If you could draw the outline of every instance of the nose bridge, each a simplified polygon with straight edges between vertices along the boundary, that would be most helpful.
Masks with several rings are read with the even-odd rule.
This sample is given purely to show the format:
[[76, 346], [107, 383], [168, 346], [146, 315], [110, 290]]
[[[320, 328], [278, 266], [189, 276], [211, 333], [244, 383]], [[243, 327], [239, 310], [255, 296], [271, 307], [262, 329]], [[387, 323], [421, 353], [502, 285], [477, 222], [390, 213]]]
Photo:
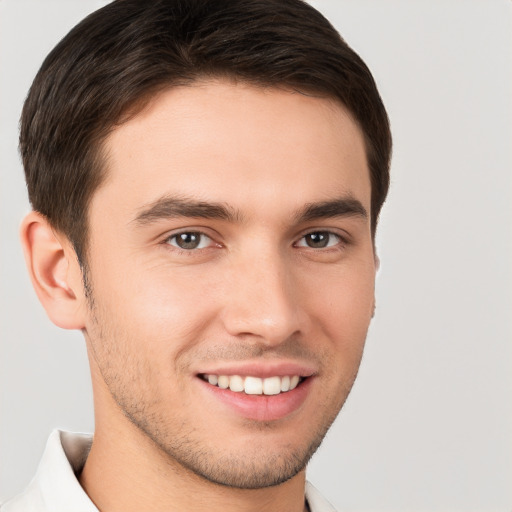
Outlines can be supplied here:
[[300, 310], [296, 295], [294, 291], [295, 285], [291, 270], [284, 256], [277, 247], [263, 251], [259, 251], [239, 258], [232, 268], [231, 283], [227, 291], [228, 296], [224, 307], [223, 316], [225, 327], [231, 335], [251, 335], [257, 337], [268, 346], [281, 343], [300, 330]]

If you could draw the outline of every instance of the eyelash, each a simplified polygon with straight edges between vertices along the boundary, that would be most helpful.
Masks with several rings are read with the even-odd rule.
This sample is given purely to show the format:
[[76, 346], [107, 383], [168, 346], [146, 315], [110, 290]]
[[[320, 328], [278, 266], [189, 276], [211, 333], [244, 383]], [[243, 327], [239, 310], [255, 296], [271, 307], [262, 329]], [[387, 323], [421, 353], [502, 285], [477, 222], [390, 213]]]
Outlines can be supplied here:
[[[191, 230], [189, 231], [183, 231], [167, 237], [164, 241], [165, 244], [173, 247], [173, 249], [178, 251], [181, 253], [191, 254], [197, 251], [205, 250], [210, 248], [210, 243], [215, 243], [212, 237], [198, 230]], [[349, 244], [347, 238], [328, 230], [313, 230], [302, 235], [297, 242], [293, 243], [294, 247], [302, 247], [316, 251], [321, 249], [326, 250], [336, 250], [340, 245], [343, 247]], [[186, 248], [180, 247], [175, 243], [170, 242], [183, 235], [188, 235], [199, 236], [201, 239], [198, 247]], [[314, 235], [329, 235], [328, 245], [324, 247], [312, 247], [306, 244], [299, 244], [308, 237]], [[206, 237], [210, 242], [207, 247], [200, 247]], [[332, 238], [336, 238], [336, 243], [329, 245]], [[221, 248], [221, 243], [216, 245]]]
[[[170, 245], [176, 250], [185, 253], [191, 253], [200, 250], [207, 249], [210, 247], [202, 247], [200, 246], [204, 241], [205, 238], [212, 242], [213, 242], [213, 238], [200, 231], [189, 230], [191, 231], [183, 231], [172, 235], [168, 237], [164, 240], [165, 244]], [[171, 241], [176, 240], [180, 236], [184, 235], [191, 235], [200, 237], [199, 246], [191, 248], [184, 248], [172, 243]]]
[[[309, 248], [314, 250], [321, 249], [332, 249], [340, 244], [346, 244], [346, 240], [342, 239], [344, 238], [338, 234], [331, 231], [325, 230], [315, 230], [317, 231], [312, 231], [303, 235], [299, 240], [295, 246]], [[325, 247], [313, 247], [306, 245], [299, 245], [299, 242], [303, 241], [307, 237], [314, 235], [327, 235], [330, 239], [334, 238], [338, 242], [332, 245], [326, 245]], [[329, 244], [330, 240], [328, 240], [327, 244]]]

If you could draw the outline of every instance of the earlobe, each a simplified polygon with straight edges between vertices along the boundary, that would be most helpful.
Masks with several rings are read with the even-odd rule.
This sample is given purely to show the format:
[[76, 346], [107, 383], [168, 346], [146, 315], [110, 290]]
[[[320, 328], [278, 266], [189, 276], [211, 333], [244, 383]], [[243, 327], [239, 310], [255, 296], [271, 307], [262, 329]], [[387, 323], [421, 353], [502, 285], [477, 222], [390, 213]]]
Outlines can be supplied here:
[[375, 267], [375, 271], [378, 272], [380, 268], [380, 259], [376, 252], [374, 254]]
[[20, 235], [27, 266], [31, 280], [37, 295], [52, 322], [61, 328], [70, 329], [84, 329], [84, 309], [85, 301], [81, 276], [81, 271], [74, 250], [65, 236], [57, 234], [44, 216], [32, 210], [24, 219], [20, 231]]
[[[379, 270], [380, 266], [380, 259], [376, 252], [375, 253], [374, 259], [375, 263], [375, 270], [376, 274]], [[376, 302], [375, 293], [374, 291], [374, 296], [372, 310], [372, 314], [371, 318], [374, 318], [375, 316], [376, 306]]]

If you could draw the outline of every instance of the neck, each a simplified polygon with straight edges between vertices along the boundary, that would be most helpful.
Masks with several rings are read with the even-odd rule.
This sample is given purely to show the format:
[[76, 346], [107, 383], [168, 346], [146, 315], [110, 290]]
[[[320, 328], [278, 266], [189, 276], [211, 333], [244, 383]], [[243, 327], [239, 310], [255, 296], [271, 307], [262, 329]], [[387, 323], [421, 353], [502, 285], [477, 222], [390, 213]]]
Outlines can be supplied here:
[[81, 485], [94, 503], [103, 512], [133, 512], [150, 508], [154, 511], [189, 511], [232, 512], [263, 512], [267, 511], [300, 512], [307, 510], [304, 497], [305, 477], [304, 470], [283, 484], [261, 489], [239, 489], [212, 483], [184, 468], [166, 455], [136, 427], [130, 424], [129, 428], [111, 423], [107, 430], [97, 426], [91, 450], [83, 470], [79, 478]]

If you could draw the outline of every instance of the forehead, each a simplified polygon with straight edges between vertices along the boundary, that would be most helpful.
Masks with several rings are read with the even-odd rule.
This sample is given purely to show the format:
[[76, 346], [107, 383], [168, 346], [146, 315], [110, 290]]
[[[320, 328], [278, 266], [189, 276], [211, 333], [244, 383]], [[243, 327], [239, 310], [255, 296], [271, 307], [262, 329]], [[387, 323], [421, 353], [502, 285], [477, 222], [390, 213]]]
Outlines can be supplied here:
[[276, 200], [295, 208], [309, 194], [312, 201], [329, 199], [330, 195], [351, 195], [356, 197], [370, 210], [370, 184], [363, 137], [360, 128], [341, 104], [330, 99], [308, 96], [294, 91], [215, 81], [198, 83], [192, 86], [171, 88], [154, 97], [143, 111], [114, 130], [105, 141], [107, 160], [107, 180], [96, 193], [92, 203], [110, 195], [127, 209], [137, 209], [165, 194], [175, 194], [237, 204], [247, 208], [275, 204]]

